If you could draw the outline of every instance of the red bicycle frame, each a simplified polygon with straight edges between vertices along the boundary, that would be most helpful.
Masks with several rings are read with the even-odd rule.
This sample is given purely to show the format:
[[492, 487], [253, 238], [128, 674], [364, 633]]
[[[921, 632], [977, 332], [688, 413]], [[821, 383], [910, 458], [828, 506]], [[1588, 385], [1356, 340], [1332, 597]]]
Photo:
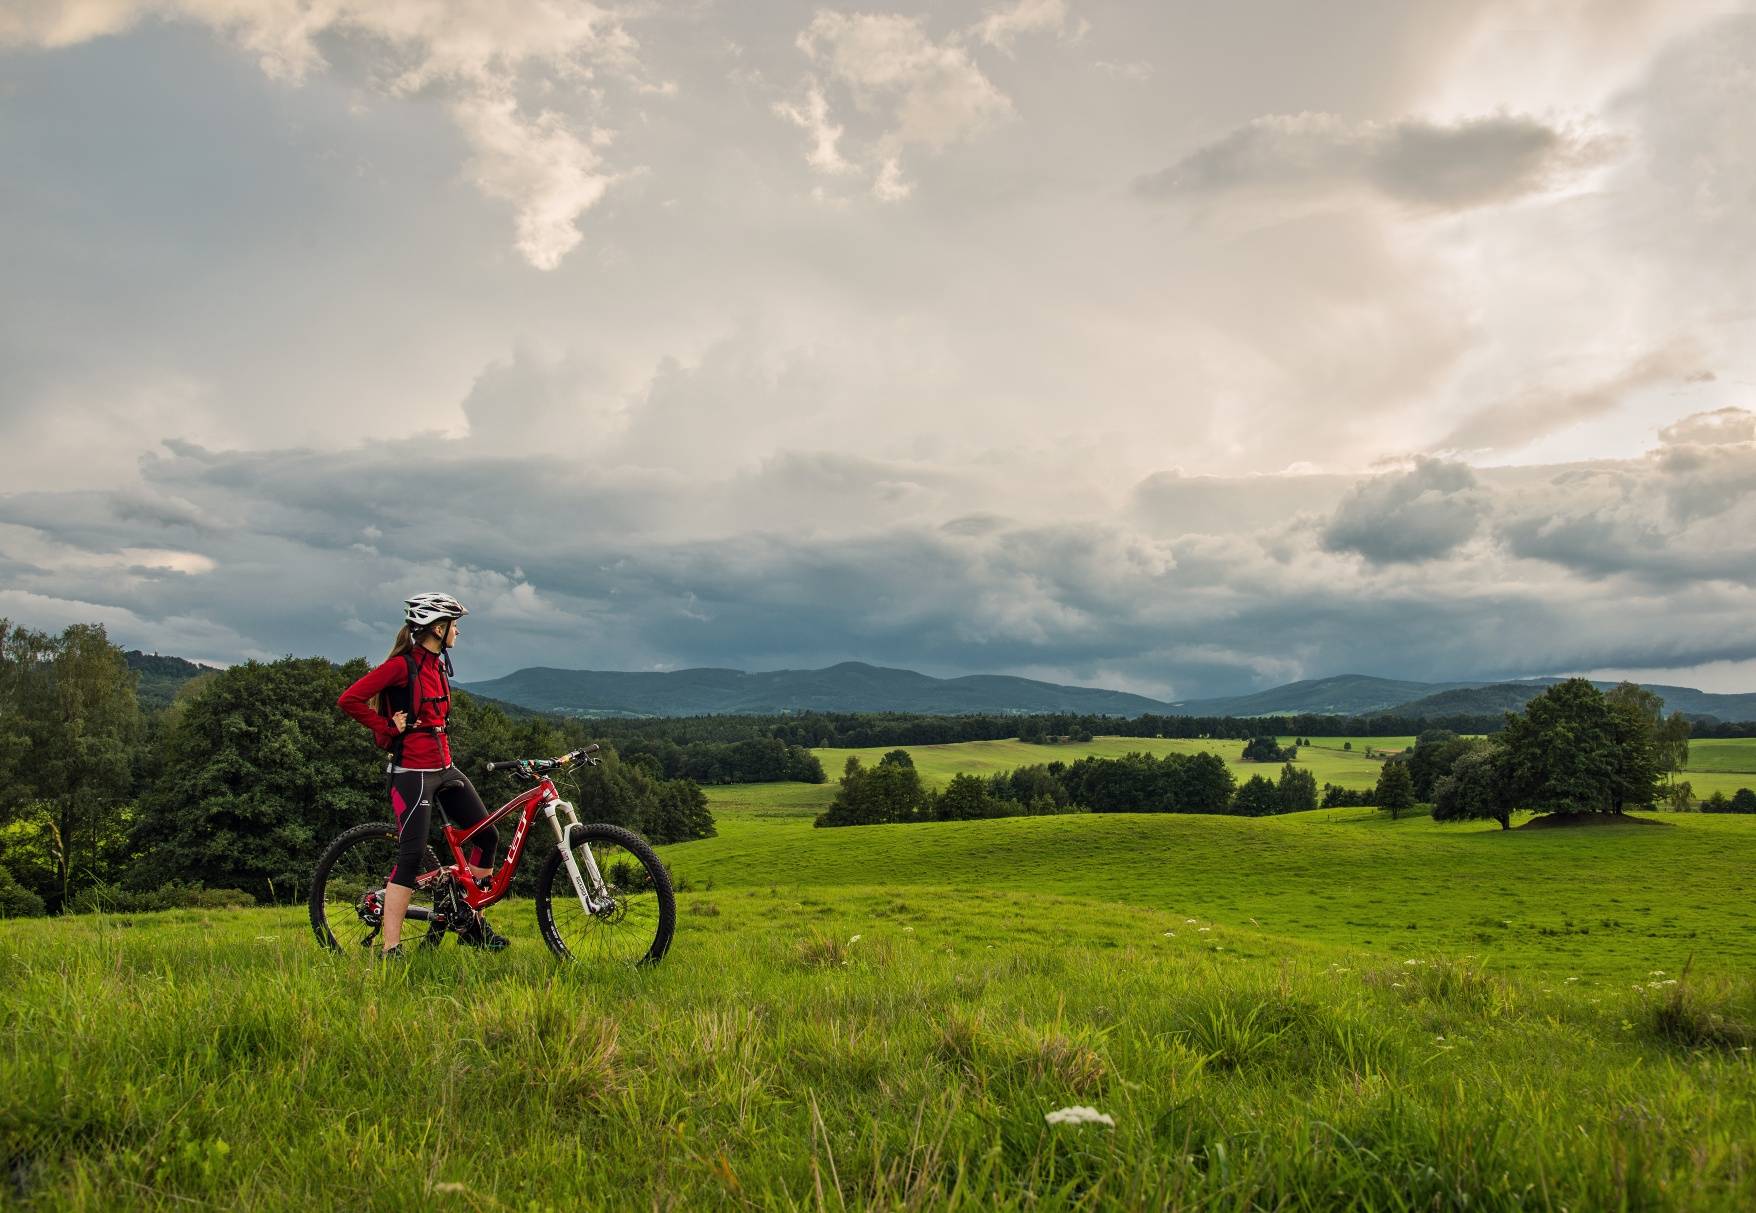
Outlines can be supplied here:
[[[506, 895], [521, 860], [530, 827], [539, 810], [545, 809], [555, 826], [558, 842], [563, 838], [562, 826], [556, 819], [555, 805], [563, 805], [576, 824], [578, 815], [560, 797], [551, 779], [544, 775], [535, 786], [523, 792], [468, 829], [460, 829], [447, 823], [442, 831], [455, 862], [423, 874], [417, 881], [418, 886], [425, 887], [447, 875], [454, 876], [464, 899], [473, 910], [480, 911], [502, 899]], [[473, 835], [491, 826], [515, 812], [522, 813], [503, 862], [495, 871], [488, 889], [479, 889], [463, 849]]]

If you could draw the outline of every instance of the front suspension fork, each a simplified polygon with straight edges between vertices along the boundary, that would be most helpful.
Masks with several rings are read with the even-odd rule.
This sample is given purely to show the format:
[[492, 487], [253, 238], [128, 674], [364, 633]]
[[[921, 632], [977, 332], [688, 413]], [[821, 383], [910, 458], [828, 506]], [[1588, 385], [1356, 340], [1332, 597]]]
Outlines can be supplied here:
[[[615, 904], [588, 844], [582, 840], [577, 846], [584, 863], [584, 872], [570, 843], [573, 831], [581, 827], [575, 810], [569, 802], [551, 801], [544, 806], [544, 812], [555, 832], [562, 859], [581, 906], [588, 914], [597, 915], [614, 908]], [[557, 812], [558, 807], [565, 812], [570, 824], [563, 828]]]

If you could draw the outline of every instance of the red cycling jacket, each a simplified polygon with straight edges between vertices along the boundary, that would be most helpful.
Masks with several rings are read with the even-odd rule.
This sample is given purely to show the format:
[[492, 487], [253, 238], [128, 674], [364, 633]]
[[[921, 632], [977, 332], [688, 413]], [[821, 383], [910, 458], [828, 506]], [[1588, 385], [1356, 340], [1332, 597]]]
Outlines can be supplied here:
[[[409, 697], [417, 705], [407, 722], [411, 729], [402, 736], [401, 766], [434, 770], [451, 765], [451, 758], [447, 735], [430, 727], [416, 732], [414, 726], [436, 726], [442, 730], [449, 713], [449, 684], [441, 658], [419, 644], [412, 649], [416, 665], [418, 694]], [[373, 709], [369, 700], [388, 689], [408, 686], [409, 661], [403, 654], [392, 657], [347, 688], [337, 700], [339, 708], [370, 729], [379, 747], [393, 752], [399, 737], [391, 720]]]

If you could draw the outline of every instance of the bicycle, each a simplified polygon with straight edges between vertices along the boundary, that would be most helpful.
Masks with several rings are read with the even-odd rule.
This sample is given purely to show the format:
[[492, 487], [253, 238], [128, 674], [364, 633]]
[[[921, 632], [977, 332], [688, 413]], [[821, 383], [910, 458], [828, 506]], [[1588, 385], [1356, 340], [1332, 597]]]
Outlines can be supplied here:
[[[420, 946], [438, 947], [447, 929], [464, 930], [483, 910], [505, 898], [522, 859], [531, 823], [540, 812], [554, 829], [557, 845], [538, 874], [535, 899], [538, 923], [549, 950], [564, 961], [589, 956], [649, 966], [667, 953], [675, 927], [675, 902], [669, 876], [648, 843], [636, 833], [608, 823], [581, 824], [573, 806], [561, 798], [551, 775], [575, 762], [598, 766], [598, 744], [549, 759], [520, 759], [486, 764], [489, 771], [504, 771], [533, 785], [465, 831], [446, 823], [441, 831], [453, 859], [443, 864], [428, 845], [405, 920], [405, 934], [419, 922], [428, 924]], [[352, 827], [334, 840], [317, 863], [309, 900], [310, 921], [320, 946], [346, 954], [342, 940], [354, 938], [369, 957], [380, 930], [384, 887], [395, 860], [398, 835], [395, 823], [380, 821]], [[469, 869], [464, 850], [473, 835], [516, 812], [520, 818], [506, 855], [484, 889]]]

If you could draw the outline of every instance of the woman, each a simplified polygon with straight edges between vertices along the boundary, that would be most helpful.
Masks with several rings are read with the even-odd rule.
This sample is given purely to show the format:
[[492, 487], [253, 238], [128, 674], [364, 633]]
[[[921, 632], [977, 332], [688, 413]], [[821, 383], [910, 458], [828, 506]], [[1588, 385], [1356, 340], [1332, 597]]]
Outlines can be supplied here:
[[[378, 745], [389, 752], [389, 795], [398, 828], [398, 850], [384, 898], [381, 930], [385, 957], [401, 957], [400, 935], [432, 824], [432, 806], [436, 801], [452, 823], [461, 828], [481, 822], [488, 814], [470, 780], [452, 764], [446, 726], [449, 709], [450, 650], [458, 638], [458, 619], [469, 612], [450, 595], [427, 593], [407, 599], [403, 624], [385, 662], [349, 687], [338, 699], [338, 707], [370, 729]], [[508, 941], [492, 930], [480, 914], [455, 927], [461, 943], [492, 950], [504, 948]], [[491, 826], [474, 836], [467, 860], [475, 877], [489, 876], [498, 838]]]

